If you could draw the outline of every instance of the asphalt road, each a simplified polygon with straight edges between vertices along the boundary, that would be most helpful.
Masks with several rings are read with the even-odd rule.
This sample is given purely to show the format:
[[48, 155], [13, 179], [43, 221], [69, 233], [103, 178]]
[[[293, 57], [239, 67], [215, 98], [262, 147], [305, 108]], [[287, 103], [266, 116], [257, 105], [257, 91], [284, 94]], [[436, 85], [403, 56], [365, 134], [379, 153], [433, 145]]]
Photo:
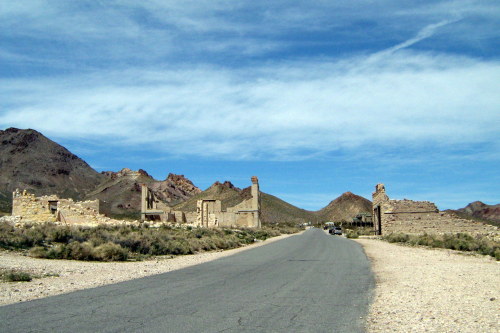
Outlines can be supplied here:
[[329, 235], [318, 229], [311, 229], [302, 234], [214, 261], [172, 272], [23, 303], [0, 307], [0, 332], [363, 332], [364, 321], [374, 285], [374, 279], [367, 259], [361, 247], [356, 243], [344, 238]]

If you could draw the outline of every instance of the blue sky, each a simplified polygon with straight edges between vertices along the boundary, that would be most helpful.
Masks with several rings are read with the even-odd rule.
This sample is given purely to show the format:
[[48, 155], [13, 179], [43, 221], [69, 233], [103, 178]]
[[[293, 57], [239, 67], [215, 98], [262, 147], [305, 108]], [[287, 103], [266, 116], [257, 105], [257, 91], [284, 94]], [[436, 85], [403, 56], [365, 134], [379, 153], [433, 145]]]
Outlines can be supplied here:
[[500, 4], [496, 1], [272, 1], [95, 1], [58, 1], [26, 0], [0, 3], [0, 127], [34, 128], [78, 155], [98, 171], [142, 168], [158, 179], [164, 179], [169, 172], [184, 174], [203, 190], [217, 180], [229, 180], [239, 187], [248, 187], [252, 175], [259, 176], [262, 189], [304, 209], [318, 210], [347, 190], [371, 199], [375, 183], [385, 183], [390, 197], [435, 201], [440, 209], [459, 208], [477, 199], [490, 204], [500, 203]]

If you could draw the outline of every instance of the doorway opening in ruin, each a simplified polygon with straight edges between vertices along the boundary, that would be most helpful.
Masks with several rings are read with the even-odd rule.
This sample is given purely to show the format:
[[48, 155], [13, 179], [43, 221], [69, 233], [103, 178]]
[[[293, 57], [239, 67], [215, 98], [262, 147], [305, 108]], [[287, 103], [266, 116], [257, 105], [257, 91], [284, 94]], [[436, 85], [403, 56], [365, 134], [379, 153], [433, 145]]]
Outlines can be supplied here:
[[52, 214], [55, 214], [57, 211], [57, 207], [58, 201], [49, 201], [49, 209]]
[[381, 220], [381, 211], [380, 206], [376, 206], [375, 209], [374, 214], [375, 212], [376, 221], [377, 225], [376, 232], [377, 235], [381, 235], [382, 233], [381, 227], [382, 229]]
[[161, 216], [157, 214], [145, 214], [144, 219], [146, 221], [158, 222], [161, 221]]

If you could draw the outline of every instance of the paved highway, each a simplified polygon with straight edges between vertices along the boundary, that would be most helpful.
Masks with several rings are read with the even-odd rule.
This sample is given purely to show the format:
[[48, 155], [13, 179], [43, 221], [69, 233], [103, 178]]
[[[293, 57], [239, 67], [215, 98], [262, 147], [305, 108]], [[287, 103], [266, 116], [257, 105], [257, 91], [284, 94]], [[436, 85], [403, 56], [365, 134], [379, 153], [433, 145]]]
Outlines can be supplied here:
[[374, 279], [367, 259], [358, 243], [336, 236], [331, 236], [318, 229], [311, 229], [299, 235], [207, 263], [163, 274], [18, 304], [0, 307], [0, 332], [362, 332], [365, 318], [374, 285]]

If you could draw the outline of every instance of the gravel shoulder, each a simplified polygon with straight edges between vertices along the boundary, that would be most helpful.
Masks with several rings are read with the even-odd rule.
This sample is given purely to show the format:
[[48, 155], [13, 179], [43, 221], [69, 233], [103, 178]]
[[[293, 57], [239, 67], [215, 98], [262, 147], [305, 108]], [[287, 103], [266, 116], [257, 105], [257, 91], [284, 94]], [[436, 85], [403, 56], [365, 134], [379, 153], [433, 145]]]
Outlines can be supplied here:
[[0, 269], [18, 269], [43, 277], [34, 279], [30, 282], [0, 282], [0, 305], [4, 305], [36, 299], [119, 282], [167, 272], [214, 260], [289, 237], [298, 234], [283, 235], [232, 250], [207, 252], [192, 255], [176, 256], [160, 256], [137, 262], [93, 262], [69, 260], [61, 260], [39, 259], [24, 256], [16, 252], [0, 251]]
[[376, 287], [373, 301], [367, 321], [367, 332], [500, 332], [500, 263], [487, 256], [465, 254], [460, 252], [442, 249], [431, 249], [393, 244], [374, 239], [356, 239], [361, 244], [372, 263], [372, 269], [376, 277]]

